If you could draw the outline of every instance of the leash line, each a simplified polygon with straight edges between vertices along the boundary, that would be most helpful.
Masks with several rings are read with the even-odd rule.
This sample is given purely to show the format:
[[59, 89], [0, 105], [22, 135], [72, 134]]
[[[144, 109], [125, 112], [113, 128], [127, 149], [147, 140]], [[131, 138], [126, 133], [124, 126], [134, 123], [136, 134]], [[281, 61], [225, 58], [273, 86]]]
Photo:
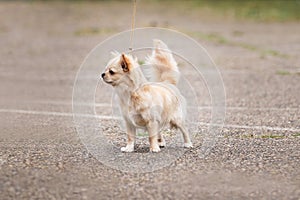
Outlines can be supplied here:
[[133, 49], [133, 44], [134, 30], [135, 26], [136, 10], [136, 0], [133, 0], [133, 11], [131, 23], [131, 30], [130, 39], [130, 43], [129, 50], [132, 51]]

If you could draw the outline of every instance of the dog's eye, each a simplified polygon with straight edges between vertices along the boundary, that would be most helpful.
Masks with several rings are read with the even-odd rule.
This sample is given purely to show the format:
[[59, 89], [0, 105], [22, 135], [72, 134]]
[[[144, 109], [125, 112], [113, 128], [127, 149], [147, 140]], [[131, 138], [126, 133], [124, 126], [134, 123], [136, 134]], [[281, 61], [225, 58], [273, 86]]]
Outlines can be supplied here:
[[109, 69], [109, 73], [112, 75], [116, 74], [115, 73], [114, 71], [110, 70]]

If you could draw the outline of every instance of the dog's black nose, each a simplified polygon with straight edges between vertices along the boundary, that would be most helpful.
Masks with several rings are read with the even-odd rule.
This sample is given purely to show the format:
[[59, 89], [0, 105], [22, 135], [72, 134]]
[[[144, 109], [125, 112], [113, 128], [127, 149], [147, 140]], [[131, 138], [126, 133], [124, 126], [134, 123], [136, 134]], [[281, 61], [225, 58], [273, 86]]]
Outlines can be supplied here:
[[102, 76], [103, 79], [105, 77], [105, 73], [102, 73], [101, 77]]

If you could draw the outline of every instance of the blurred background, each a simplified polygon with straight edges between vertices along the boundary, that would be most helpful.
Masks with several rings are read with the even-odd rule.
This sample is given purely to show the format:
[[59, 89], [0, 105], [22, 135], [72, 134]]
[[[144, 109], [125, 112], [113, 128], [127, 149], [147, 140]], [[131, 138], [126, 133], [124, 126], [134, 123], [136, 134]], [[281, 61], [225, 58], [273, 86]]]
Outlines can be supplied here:
[[[194, 38], [207, 49], [217, 64], [225, 68], [246, 68], [248, 65], [252, 67], [261, 65], [260, 69], [276, 65], [278, 73], [288, 73], [299, 63], [296, 55], [299, 51], [299, 1], [295, 0], [280, 1], [276, 0], [271, 2], [258, 0], [240, 1], [229, 0], [223, 1], [199, 1], [195, 0], [173, 1], [137, 0], [136, 27], [163, 27], [178, 30]], [[131, 26], [132, 8], [132, 1], [107, 1], [2, 1], [0, 6], [2, 18], [0, 27], [1, 41], [1, 56], [6, 59], [1, 59], [1, 73], [20, 79], [55, 79], [63, 75], [65, 81], [69, 81], [67, 85], [72, 86], [76, 70], [87, 54], [94, 46], [110, 36], [121, 31], [129, 30]], [[20, 82], [14, 82], [10, 90], [4, 91], [7, 87], [2, 84], [5, 96], [21, 95], [24, 99], [33, 97], [44, 98], [50, 95], [44, 88], [40, 91], [26, 87]], [[70, 91], [66, 94], [60, 86], [54, 98], [51, 93], [51, 98], [70, 99]], [[266, 59], [280, 60], [281, 65], [273, 63], [265, 64]], [[248, 59], [254, 59], [258, 63], [244, 62]], [[16, 88], [17, 83], [20, 87]]]
[[[68, 1], [0, 1], [0, 170], [0, 199], [97, 199], [122, 198], [170, 199], [251, 198], [298, 199], [300, 195], [299, 187], [300, 137], [300, 4], [300, 0], [221, 0], [185, 0], [137, 0], [136, 27], [163, 27], [177, 30], [190, 36], [200, 43], [208, 52], [220, 70], [226, 90], [227, 115], [222, 134], [215, 147], [206, 158], [199, 158], [197, 154], [199, 147], [186, 153], [167, 168], [152, 173], [138, 174], [124, 173], [110, 168], [100, 163], [88, 152], [78, 137], [72, 119], [72, 90], [77, 71], [88, 53], [100, 42], [117, 33], [131, 28], [133, 1], [72, 1]], [[108, 123], [104, 128], [107, 133], [126, 134]]]

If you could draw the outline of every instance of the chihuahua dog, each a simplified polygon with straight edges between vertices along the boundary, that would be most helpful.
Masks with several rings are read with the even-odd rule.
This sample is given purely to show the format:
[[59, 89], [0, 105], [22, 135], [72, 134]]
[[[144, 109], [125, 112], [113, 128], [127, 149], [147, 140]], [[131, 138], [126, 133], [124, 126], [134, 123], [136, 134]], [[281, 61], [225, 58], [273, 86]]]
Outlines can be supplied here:
[[185, 126], [186, 102], [184, 98], [180, 93], [176, 86], [180, 76], [177, 64], [171, 52], [168, 48], [166, 44], [159, 40], [154, 40], [154, 46], [152, 54], [146, 58], [146, 63], [150, 68], [151, 80], [147, 81], [136, 59], [132, 55], [116, 53], [118, 52], [113, 53], [114, 58], [110, 60], [101, 76], [106, 83], [112, 85], [116, 91], [119, 101], [122, 114], [126, 124], [127, 138], [127, 145], [121, 148], [121, 152], [133, 152], [137, 127], [146, 129], [149, 135], [150, 148], [150, 152], [159, 152], [161, 147], [165, 147], [165, 141], [160, 131], [167, 126], [178, 129], [182, 132], [184, 141], [184, 147], [188, 148], [192, 147], [192, 143], [190, 139], [189, 134]]

